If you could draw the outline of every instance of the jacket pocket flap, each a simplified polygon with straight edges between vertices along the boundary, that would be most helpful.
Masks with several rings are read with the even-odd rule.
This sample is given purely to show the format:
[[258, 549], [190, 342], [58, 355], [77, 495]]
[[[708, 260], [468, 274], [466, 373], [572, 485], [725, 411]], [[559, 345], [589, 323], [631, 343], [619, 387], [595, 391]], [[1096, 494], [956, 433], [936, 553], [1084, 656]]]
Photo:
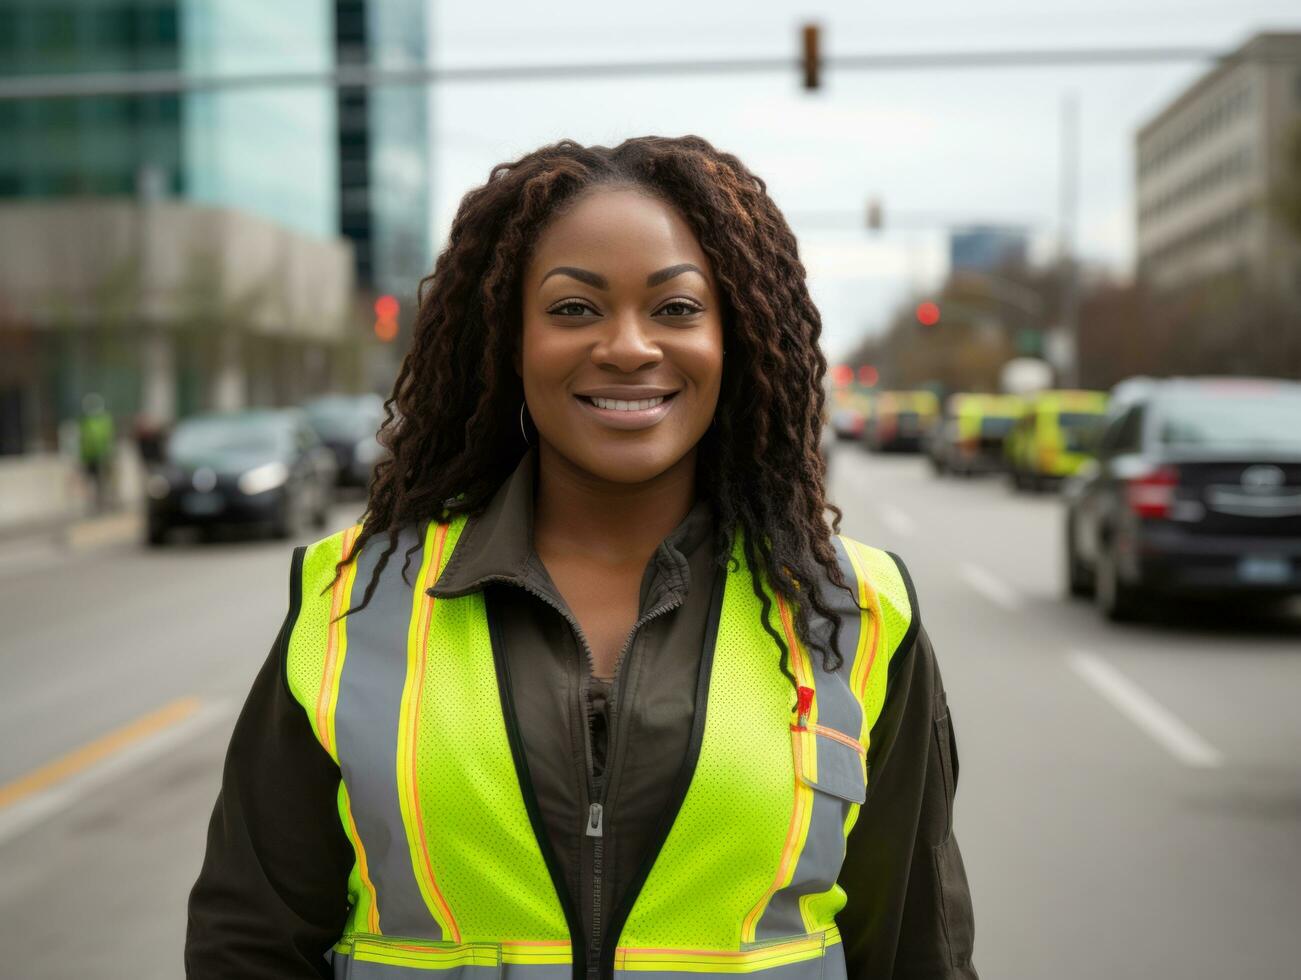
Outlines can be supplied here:
[[837, 730], [818, 725], [792, 727], [796, 771], [800, 780], [809, 786], [852, 803], [862, 804], [866, 797], [865, 749], [857, 740]]

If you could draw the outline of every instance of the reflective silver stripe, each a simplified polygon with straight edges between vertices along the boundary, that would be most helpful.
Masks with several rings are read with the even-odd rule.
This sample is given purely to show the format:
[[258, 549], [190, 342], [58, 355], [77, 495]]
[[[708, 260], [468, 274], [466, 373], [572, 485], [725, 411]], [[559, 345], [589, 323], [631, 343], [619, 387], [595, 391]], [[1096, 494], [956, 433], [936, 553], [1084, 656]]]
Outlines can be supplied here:
[[[817, 736], [818, 750], [817, 790], [813, 794], [813, 808], [807, 837], [790, 884], [775, 894], [756, 928], [756, 939], [761, 941], [805, 933], [808, 929], [799, 906], [802, 896], [826, 893], [835, 883], [846, 852], [845, 823], [854, 800], [861, 797], [863, 778], [860, 758], [853, 748], [823, 736]], [[821, 656], [813, 650], [810, 657], [814, 672], [818, 726], [831, 729], [856, 740], [862, 726], [863, 708], [849, 685], [861, 629], [861, 614], [857, 602], [857, 576], [841, 539], [833, 538], [841, 571], [855, 598], [826, 581], [821, 597], [840, 619], [841, 629], [837, 648], [844, 662], [834, 674], [825, 671]]]
[[743, 972], [720, 970], [716, 972], [699, 971], [694, 967], [689, 971], [674, 971], [614, 970], [614, 977], [618, 980], [699, 980], [708, 977], [728, 978], [755, 977], [765, 980], [846, 980], [846, 969], [842, 944], [838, 942], [825, 948], [823, 954], [803, 961], [773, 967], [747, 970]]
[[[400, 710], [407, 669], [407, 637], [412, 605], [412, 585], [401, 578], [406, 551], [419, 540], [415, 529], [404, 529], [367, 607], [347, 617], [348, 649], [341, 676], [335, 720], [337, 749], [343, 779], [349, 793], [356, 830], [366, 852], [370, 877], [375, 887], [381, 932], [394, 935], [441, 939], [440, 930], [429, 914], [415, 878], [400, 808], [395, 777]], [[352, 605], [360, 600], [389, 538], [385, 534], [370, 539], [358, 558]], [[418, 552], [407, 576], [414, 582], [418, 568]]]
[[572, 964], [519, 964], [499, 963], [495, 966], [457, 966], [440, 969], [429, 965], [407, 966], [354, 959], [348, 954], [332, 952], [334, 980], [412, 980], [417, 977], [436, 975], [442, 980], [493, 980], [498, 977], [504, 980], [571, 980], [573, 969]]

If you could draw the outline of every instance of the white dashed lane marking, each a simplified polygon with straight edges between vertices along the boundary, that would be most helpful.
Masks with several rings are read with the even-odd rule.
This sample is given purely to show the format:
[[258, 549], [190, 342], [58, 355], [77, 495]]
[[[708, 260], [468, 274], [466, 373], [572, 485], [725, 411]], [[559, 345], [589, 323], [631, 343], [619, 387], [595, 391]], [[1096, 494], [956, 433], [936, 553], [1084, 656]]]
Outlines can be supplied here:
[[1068, 656], [1068, 662], [1075, 673], [1118, 710], [1184, 765], [1195, 768], [1215, 768], [1223, 763], [1223, 755], [1136, 684], [1094, 653], [1073, 650]]

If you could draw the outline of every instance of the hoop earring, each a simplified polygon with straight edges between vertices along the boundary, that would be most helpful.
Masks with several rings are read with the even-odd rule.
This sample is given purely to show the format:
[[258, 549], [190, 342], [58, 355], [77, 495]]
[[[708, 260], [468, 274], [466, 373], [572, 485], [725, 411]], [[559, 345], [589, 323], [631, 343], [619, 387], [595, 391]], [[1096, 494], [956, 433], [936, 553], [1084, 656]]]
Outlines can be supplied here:
[[531, 447], [532, 443], [527, 434], [525, 423], [525, 418], [526, 402], [522, 400], [519, 415], [520, 430], [526, 445]]

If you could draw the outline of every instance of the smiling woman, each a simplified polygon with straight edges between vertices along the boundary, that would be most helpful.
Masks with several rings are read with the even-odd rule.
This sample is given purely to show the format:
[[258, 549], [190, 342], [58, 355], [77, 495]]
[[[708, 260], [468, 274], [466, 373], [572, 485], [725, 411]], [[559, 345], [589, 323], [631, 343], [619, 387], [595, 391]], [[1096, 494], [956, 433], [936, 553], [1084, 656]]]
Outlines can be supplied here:
[[363, 522], [294, 553], [289, 613], [233, 736], [203, 870], [190, 901], [189, 976], [391, 978], [480, 968], [511, 979], [609, 978], [635, 971], [793, 980], [855, 977], [972, 978], [970, 899], [951, 821], [957, 762], [951, 717], [911, 583], [899, 559], [836, 533], [840, 513], [825, 500], [820, 437], [825, 359], [794, 236], [756, 175], [702, 139], [641, 137], [612, 148], [561, 142], [494, 169], [487, 184], [466, 194], [434, 272], [422, 284], [419, 318], [379, 435], [391, 454], [378, 465]]

